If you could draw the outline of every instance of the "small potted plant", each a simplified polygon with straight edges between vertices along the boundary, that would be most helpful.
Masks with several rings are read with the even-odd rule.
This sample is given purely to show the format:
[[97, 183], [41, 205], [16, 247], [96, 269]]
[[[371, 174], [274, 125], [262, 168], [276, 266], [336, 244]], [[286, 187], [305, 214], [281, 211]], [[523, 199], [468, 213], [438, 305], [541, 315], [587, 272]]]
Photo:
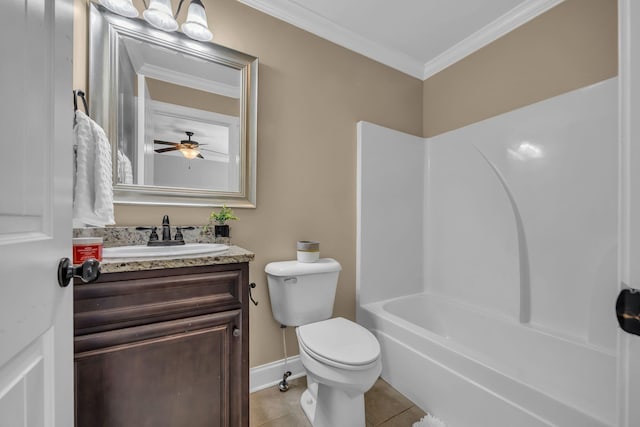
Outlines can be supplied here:
[[225, 203], [219, 212], [212, 211], [209, 218], [209, 224], [205, 225], [204, 230], [208, 230], [213, 222], [215, 222], [214, 229], [214, 233], [215, 237], [229, 237], [229, 225], [225, 223], [230, 220], [239, 220], [233, 213], [232, 209], [228, 208]]

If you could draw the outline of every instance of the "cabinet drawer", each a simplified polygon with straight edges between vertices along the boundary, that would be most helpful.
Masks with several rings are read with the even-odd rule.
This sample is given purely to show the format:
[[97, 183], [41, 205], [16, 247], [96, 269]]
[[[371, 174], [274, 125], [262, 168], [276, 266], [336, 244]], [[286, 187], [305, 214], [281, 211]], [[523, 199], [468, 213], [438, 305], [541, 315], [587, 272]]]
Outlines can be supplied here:
[[87, 285], [74, 285], [74, 332], [76, 336], [168, 320], [240, 308], [245, 290], [242, 286], [248, 273], [246, 264], [182, 268], [106, 274], [97, 282]]

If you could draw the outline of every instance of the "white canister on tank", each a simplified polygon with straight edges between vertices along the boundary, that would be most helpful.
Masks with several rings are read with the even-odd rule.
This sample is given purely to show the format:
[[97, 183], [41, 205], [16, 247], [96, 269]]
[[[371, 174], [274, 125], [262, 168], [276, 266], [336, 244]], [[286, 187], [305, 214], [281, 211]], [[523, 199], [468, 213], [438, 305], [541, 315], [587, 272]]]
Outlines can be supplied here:
[[318, 261], [319, 257], [319, 242], [315, 241], [297, 241], [297, 258], [298, 262], [310, 263]]

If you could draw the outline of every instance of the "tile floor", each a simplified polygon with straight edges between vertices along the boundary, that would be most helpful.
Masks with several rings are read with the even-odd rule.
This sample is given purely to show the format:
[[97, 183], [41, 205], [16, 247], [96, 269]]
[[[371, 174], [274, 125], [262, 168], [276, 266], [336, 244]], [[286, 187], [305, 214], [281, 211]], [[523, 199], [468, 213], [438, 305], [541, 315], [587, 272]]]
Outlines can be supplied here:
[[[300, 406], [299, 399], [306, 386], [306, 376], [289, 381], [290, 389], [286, 392], [280, 392], [275, 386], [250, 394], [250, 427], [311, 427]], [[410, 427], [426, 414], [382, 379], [379, 379], [365, 395], [365, 415], [367, 427], [379, 426], [384, 427]]]

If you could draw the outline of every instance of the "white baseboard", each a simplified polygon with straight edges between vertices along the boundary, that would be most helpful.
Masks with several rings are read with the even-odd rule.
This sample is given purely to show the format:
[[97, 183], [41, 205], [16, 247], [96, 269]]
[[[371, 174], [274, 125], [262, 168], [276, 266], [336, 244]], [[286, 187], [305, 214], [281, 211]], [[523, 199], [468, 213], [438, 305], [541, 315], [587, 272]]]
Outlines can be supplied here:
[[[250, 393], [252, 393], [266, 388], [271, 386], [275, 386], [282, 380], [285, 369], [284, 358], [273, 362], [255, 367], [250, 369]], [[293, 373], [289, 378], [289, 380], [305, 376], [306, 374], [299, 356], [296, 355], [288, 358], [287, 363], [287, 369]]]

